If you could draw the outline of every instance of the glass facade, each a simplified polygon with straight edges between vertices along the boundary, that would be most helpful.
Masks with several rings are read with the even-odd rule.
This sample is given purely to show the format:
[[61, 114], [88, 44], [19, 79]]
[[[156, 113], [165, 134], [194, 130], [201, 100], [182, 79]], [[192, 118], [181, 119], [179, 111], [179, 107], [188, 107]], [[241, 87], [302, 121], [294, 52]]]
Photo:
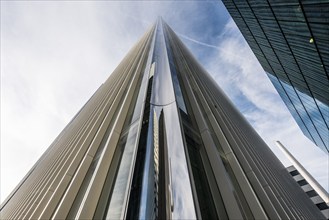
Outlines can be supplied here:
[[8, 219], [168, 219], [278, 219], [298, 218], [321, 219], [322, 215], [315, 207], [264, 142], [232, 104], [207, 72], [202, 68], [168, 25], [160, 20], [149, 30], [128, 54], [107, 80], [92, 97], [44, 154], [18, 187], [1, 205], [1, 218]]
[[313, 1], [256, 1], [222, 0], [233, 18], [246, 40], [270, 78], [304, 134], [326, 153], [329, 153], [329, 73], [329, 54], [328, 50], [329, 40], [329, 0]]
[[[329, 107], [319, 101], [317, 102], [318, 106], [321, 106], [320, 111], [317, 107], [316, 103], [314, 103], [314, 99], [307, 95], [298, 91], [288, 84], [279, 80], [271, 74], [267, 74], [276, 89], [285, 103], [298, 125], [305, 135], [324, 151], [328, 153], [328, 146], [329, 134], [328, 130], [327, 125], [321, 116], [324, 114], [328, 119]], [[320, 112], [322, 112], [323, 114], [321, 115]]]

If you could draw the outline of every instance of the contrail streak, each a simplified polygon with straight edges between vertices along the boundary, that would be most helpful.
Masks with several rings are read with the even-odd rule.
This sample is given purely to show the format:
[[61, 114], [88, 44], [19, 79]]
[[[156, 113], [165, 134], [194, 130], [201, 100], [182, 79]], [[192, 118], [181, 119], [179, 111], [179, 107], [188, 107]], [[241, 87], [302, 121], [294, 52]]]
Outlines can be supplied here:
[[222, 49], [216, 46], [209, 44], [199, 41], [196, 40], [186, 36], [182, 34], [180, 34], [176, 32], [178, 35], [186, 39], [196, 43], [200, 45], [201, 45], [213, 48], [219, 50], [223, 51], [222, 50]]
[[[238, 55], [234, 53], [228, 52], [228, 51], [214, 45], [208, 44], [191, 38], [186, 36], [187, 35], [180, 34], [176, 32], [176, 34], [188, 40], [200, 45], [212, 48], [218, 50], [223, 53], [227, 55], [233, 56], [240, 59], [246, 59], [246, 57], [243, 57]], [[252, 59], [247, 59], [250, 61], [252, 61]]]

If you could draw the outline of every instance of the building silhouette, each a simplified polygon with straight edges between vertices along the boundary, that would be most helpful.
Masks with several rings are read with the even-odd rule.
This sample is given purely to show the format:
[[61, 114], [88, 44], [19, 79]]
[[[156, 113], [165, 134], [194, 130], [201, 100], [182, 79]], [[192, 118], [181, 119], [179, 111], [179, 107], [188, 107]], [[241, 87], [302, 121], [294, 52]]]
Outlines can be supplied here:
[[252, 50], [266, 72], [268, 76], [305, 136], [315, 143], [323, 152], [329, 153], [329, 56], [328, 50], [329, 40], [329, 1], [323, 1], [248, 1], [222, 0]]
[[201, 219], [280, 219], [297, 218], [320, 219], [324, 217], [305, 194], [268, 147], [229, 100], [211, 77], [200, 65], [178, 38], [168, 25], [159, 20], [130, 51], [120, 64], [76, 115], [3, 203], [1, 207], [1, 219], [73, 219]]

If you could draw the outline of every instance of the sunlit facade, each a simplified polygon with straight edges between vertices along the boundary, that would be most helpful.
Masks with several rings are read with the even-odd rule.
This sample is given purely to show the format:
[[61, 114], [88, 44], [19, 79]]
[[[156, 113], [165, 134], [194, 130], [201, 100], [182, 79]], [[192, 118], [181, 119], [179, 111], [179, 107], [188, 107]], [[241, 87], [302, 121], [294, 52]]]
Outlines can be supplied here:
[[282, 1], [254, 1], [222, 0], [246, 40], [266, 72], [296, 121], [305, 135], [321, 149], [329, 154], [329, 56], [328, 50], [329, 40], [329, 1], [326, 0], [322, 1], [294, 1], [290, 0]]
[[1, 218], [8, 219], [194, 219], [319, 219], [324, 218], [268, 147], [228, 99], [212, 78], [199, 64], [166, 23], [159, 20], [132, 49], [115, 70], [77, 114], [14, 190], [3, 203], [1, 207]]

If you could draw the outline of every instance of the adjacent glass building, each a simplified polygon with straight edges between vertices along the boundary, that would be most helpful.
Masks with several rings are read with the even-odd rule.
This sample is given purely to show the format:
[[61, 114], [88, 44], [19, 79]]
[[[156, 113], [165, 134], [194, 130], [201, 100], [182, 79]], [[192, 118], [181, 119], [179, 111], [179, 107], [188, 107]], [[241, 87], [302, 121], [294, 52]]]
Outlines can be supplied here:
[[1, 206], [1, 218], [6, 219], [198, 219], [320, 219], [324, 217], [297, 184], [269, 148], [232, 104], [211, 77], [199, 64], [166, 23], [159, 20], [131, 50], [105, 83], [101, 86], [61, 133]]
[[249, 45], [258, 59], [304, 134], [326, 153], [329, 153], [329, 77], [328, 73], [329, 67], [329, 0], [311, 1], [306, 0], [300, 1], [291, 0], [285, 1], [257, 1], [223, 0], [223, 2], [239, 28]]

